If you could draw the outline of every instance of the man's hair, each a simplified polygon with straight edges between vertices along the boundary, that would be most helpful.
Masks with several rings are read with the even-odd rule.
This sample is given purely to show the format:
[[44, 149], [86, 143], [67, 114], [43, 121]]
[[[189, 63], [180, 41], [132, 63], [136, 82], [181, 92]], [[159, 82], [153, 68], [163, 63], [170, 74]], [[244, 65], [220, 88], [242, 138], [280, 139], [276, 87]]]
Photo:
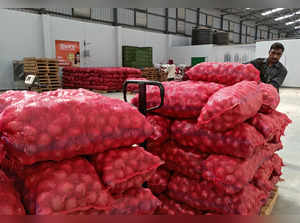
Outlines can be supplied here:
[[270, 50], [274, 49], [275, 50], [281, 49], [283, 53], [285, 49], [283, 45], [284, 44], [282, 44], [278, 42], [275, 43], [273, 43], [270, 48]]

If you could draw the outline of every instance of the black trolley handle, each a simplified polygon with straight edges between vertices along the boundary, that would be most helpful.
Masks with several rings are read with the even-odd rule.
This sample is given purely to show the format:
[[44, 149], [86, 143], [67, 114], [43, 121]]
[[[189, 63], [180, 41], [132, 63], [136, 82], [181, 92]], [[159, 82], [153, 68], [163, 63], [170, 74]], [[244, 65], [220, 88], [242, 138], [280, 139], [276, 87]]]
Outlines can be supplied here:
[[[146, 115], [146, 113], [154, 110], [158, 109], [163, 106], [164, 102], [164, 96], [165, 92], [164, 87], [161, 83], [156, 81], [140, 80], [128, 80], [124, 82], [123, 87], [123, 91], [124, 101], [127, 102], [127, 88], [128, 84], [138, 84], [139, 86], [139, 104], [138, 109], [142, 114]], [[158, 86], [160, 90], [160, 95], [161, 99], [160, 104], [154, 107], [150, 108], [147, 109], [147, 105], [146, 88], [147, 85], [151, 85]]]

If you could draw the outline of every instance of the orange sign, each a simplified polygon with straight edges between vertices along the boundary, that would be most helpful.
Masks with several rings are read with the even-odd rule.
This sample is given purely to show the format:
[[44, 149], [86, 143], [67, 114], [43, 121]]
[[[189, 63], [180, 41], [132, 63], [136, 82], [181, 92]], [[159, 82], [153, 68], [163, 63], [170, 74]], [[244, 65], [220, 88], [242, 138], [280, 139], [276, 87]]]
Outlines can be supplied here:
[[68, 66], [80, 66], [80, 43], [77, 41], [69, 41], [61, 40], [57, 40], [55, 41], [56, 51], [56, 58], [57, 58], [59, 62], [59, 66], [63, 66], [61, 67]]

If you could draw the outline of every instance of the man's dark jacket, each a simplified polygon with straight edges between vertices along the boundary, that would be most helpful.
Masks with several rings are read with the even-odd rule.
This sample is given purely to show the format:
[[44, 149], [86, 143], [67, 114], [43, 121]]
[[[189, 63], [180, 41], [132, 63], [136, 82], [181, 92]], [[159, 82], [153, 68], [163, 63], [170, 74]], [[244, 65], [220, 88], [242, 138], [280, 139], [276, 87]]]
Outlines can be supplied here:
[[265, 58], [259, 58], [249, 62], [247, 62], [253, 64], [260, 72], [260, 77], [262, 82], [273, 85], [278, 91], [279, 89], [279, 88], [282, 84], [287, 74], [287, 69], [279, 62], [271, 66], [268, 66], [267, 59]]

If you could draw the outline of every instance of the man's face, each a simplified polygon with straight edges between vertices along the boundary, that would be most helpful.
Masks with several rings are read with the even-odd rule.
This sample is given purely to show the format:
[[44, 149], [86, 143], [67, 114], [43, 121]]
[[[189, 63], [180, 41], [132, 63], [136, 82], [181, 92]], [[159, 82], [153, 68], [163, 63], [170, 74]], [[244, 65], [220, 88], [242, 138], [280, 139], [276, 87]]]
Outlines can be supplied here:
[[277, 63], [280, 59], [283, 53], [281, 49], [271, 49], [269, 52], [269, 58], [268, 58], [271, 63]]

